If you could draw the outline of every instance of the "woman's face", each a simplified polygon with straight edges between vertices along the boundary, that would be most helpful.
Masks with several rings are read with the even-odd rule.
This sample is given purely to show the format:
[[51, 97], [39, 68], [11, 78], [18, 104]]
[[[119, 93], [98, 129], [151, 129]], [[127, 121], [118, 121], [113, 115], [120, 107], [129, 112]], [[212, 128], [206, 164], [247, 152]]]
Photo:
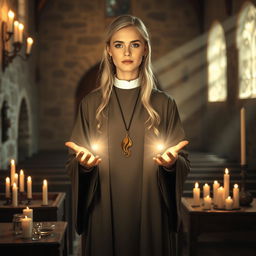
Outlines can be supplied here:
[[117, 78], [125, 80], [132, 80], [137, 78], [139, 74], [139, 67], [142, 61], [143, 57], [146, 53], [146, 46], [145, 42], [143, 38], [135, 27], [130, 26], [121, 29], [114, 33], [107, 48], [109, 55], [112, 56], [113, 62], [116, 67], [116, 72]]

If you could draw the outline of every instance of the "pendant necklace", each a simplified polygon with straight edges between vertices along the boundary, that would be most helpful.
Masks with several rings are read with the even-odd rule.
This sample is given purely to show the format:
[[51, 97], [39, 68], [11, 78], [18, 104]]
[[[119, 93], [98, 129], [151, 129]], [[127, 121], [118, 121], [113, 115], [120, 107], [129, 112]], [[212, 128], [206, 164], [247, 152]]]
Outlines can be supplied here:
[[140, 89], [138, 93], [138, 94], [133, 110], [128, 126], [127, 125], [124, 116], [121, 106], [120, 101], [117, 94], [115, 87], [116, 86], [113, 86], [116, 97], [119, 107], [122, 118], [126, 131], [126, 135], [122, 141], [121, 143], [121, 147], [123, 152], [126, 157], [128, 157], [132, 154], [131, 153], [130, 147], [132, 147], [133, 143], [129, 135], [129, 132], [134, 115], [137, 103], [139, 98], [140, 93]]

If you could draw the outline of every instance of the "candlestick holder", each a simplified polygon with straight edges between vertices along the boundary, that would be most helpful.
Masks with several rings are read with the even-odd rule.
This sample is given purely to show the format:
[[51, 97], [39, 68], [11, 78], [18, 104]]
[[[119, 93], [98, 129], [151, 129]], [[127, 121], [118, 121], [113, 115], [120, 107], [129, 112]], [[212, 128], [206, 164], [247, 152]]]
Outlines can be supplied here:
[[4, 205], [10, 205], [12, 203], [11, 198], [6, 198], [6, 203], [5, 201]]
[[27, 198], [27, 205], [31, 205], [32, 203], [32, 198]]
[[243, 206], [249, 206], [253, 200], [253, 198], [250, 192], [248, 191], [246, 191], [246, 186], [247, 170], [247, 165], [241, 165], [241, 183], [240, 200], [240, 205]]

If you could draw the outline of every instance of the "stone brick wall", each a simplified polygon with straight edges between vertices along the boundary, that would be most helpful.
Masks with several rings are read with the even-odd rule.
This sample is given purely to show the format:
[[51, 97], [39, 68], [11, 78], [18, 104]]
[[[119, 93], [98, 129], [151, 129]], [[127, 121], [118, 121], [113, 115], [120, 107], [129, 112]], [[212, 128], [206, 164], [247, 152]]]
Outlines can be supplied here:
[[[37, 119], [38, 113], [38, 99], [37, 86], [35, 80], [36, 58], [36, 47], [34, 47], [32, 56], [29, 60], [25, 62], [18, 57], [17, 56], [4, 72], [0, 68], [0, 106], [2, 107], [4, 101], [7, 101], [9, 107], [8, 112], [8, 116], [11, 126], [8, 132], [9, 138], [6, 142], [0, 144], [0, 168], [7, 168], [9, 164], [9, 160], [12, 158], [18, 161], [18, 150], [19, 118], [20, 108], [22, 100], [26, 101], [27, 109], [27, 114], [28, 118], [27, 123], [28, 128], [27, 135], [27, 150], [28, 148], [27, 156], [32, 154], [38, 150], [38, 124]], [[0, 20], [2, 21], [7, 19], [7, 13], [9, 9], [13, 9], [16, 14], [18, 10], [17, 1], [9, 1], [9, 5], [4, 1], [0, 1]], [[34, 26], [35, 22], [31, 17], [25, 28], [27, 34], [29, 32], [35, 39], [34, 34], [35, 30]], [[28, 5], [29, 3], [28, 9], [31, 11], [25, 15], [34, 17], [33, 9], [34, 10], [33, 2], [29, 0]], [[2, 135], [2, 124], [0, 118], [0, 131]]]
[[[106, 26], [112, 19], [105, 17], [104, 4], [104, 0], [90, 1], [86, 1], [78, 0], [74, 1], [64, 0], [56, 0], [54, 1], [49, 1], [42, 13], [39, 26], [40, 44], [40, 55], [39, 59], [40, 83], [40, 149], [64, 149], [64, 142], [69, 138], [74, 120], [75, 98], [76, 90], [80, 80], [89, 69], [100, 61], [103, 48], [102, 42], [104, 31]], [[199, 33], [198, 22], [195, 11], [188, 1], [165, 0], [160, 2], [155, 0], [142, 0], [138, 1], [132, 0], [132, 14], [141, 18], [149, 29], [152, 37], [153, 55], [153, 62], [163, 56], [177, 47], [197, 36]]]

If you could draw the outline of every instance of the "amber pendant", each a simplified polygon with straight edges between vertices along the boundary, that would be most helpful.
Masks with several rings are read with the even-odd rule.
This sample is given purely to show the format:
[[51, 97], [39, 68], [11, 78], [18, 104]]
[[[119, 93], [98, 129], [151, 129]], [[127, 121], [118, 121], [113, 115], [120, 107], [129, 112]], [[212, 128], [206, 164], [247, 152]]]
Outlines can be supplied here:
[[131, 139], [127, 133], [126, 136], [122, 141], [121, 145], [123, 152], [126, 157], [129, 157], [131, 155], [131, 151], [130, 148], [133, 144], [132, 140]]

